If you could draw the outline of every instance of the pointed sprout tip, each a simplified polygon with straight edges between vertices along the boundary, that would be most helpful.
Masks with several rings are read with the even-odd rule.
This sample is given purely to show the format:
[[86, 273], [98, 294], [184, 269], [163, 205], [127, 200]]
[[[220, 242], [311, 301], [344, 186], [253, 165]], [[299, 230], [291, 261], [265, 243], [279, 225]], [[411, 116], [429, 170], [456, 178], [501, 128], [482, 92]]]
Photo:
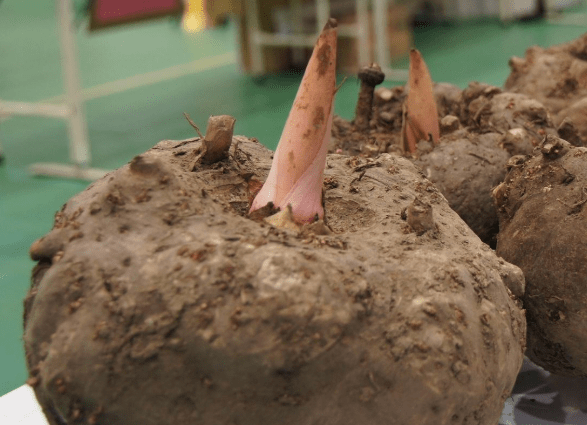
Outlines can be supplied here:
[[323, 29], [324, 30], [330, 29], [332, 28], [336, 28], [338, 24], [336, 19], [332, 18], [329, 18]]

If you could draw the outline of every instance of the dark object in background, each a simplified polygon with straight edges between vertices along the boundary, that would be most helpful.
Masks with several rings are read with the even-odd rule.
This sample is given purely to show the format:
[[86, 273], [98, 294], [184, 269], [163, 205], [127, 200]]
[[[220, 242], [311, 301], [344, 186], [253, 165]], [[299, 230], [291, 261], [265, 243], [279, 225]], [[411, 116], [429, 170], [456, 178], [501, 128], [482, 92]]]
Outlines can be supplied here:
[[182, 16], [184, 9], [184, 4], [182, 0], [128, 0], [121, 2], [118, 0], [92, 0], [89, 5], [90, 13], [90, 24], [89, 29], [94, 30], [112, 26], [154, 19], [169, 16]]
[[424, 28], [432, 24], [439, 23], [446, 19], [443, 18], [444, 12], [442, 5], [435, 2], [429, 1], [423, 1], [421, 5], [415, 12], [412, 19], [412, 28]]
[[536, 20], [542, 19], [545, 17], [546, 13], [545, 1], [543, 0], [539, 0], [537, 5], [534, 11], [525, 16], [520, 17], [519, 20], [523, 22], [535, 21]]
[[535, 424], [546, 425], [587, 424], [587, 400], [583, 397], [587, 390], [587, 378], [565, 377], [554, 375], [540, 368], [526, 359], [512, 391], [511, 397], [506, 400], [505, 406], [499, 425], [512, 425]]

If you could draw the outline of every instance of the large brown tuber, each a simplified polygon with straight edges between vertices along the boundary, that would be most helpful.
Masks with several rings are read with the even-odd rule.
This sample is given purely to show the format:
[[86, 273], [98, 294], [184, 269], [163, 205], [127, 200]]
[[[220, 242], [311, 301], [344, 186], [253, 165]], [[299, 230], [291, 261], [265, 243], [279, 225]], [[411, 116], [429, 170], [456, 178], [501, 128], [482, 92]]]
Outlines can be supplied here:
[[433, 149], [423, 153], [412, 161], [423, 170], [427, 178], [433, 182], [448, 200], [449, 204], [478, 236], [483, 242], [495, 247], [495, 239], [499, 229], [496, 209], [491, 197], [491, 189], [501, 183], [505, 176], [506, 170], [505, 166], [509, 157], [506, 151], [496, 147], [496, 135], [491, 133], [483, 135], [478, 135], [471, 133], [465, 133], [459, 137], [449, 137], [441, 138], [441, 143]]
[[31, 257], [38, 262], [25, 304], [25, 344], [27, 362], [38, 399], [52, 425], [87, 423], [116, 425], [203, 424], [266, 425], [396, 423], [427, 425], [469, 424], [494, 425], [521, 366], [525, 344], [525, 318], [518, 299], [524, 292], [524, 277], [518, 268], [496, 257], [466, 226], [435, 187], [408, 160], [387, 153], [370, 160], [327, 154], [335, 91], [336, 21], [329, 20], [316, 44], [275, 154], [250, 139], [231, 137], [233, 118], [224, 116], [221, 137], [212, 137], [214, 125], [203, 139], [162, 142], [72, 198], [56, 216], [54, 229], [31, 247]]
[[537, 364], [556, 374], [575, 376], [587, 376], [587, 252], [585, 248], [587, 241], [587, 148], [573, 147], [567, 142], [554, 136], [548, 136], [532, 158], [522, 157], [513, 158], [509, 166], [510, 170], [504, 183], [497, 187], [494, 194], [499, 213], [500, 225], [497, 248], [498, 255], [520, 267], [527, 278], [527, 289], [523, 298], [528, 320], [528, 357]]
[[511, 72], [505, 83], [505, 88], [509, 91], [527, 94], [544, 104], [552, 114], [555, 123], [558, 127], [565, 119], [571, 119], [581, 137], [581, 141], [575, 143], [580, 146], [587, 143], [587, 105], [587, 33], [580, 37], [567, 43], [545, 48], [534, 46], [526, 50], [525, 58], [512, 57], [509, 63]]
[[387, 153], [371, 161], [337, 155], [328, 156], [324, 187], [325, 225], [319, 221], [289, 232], [246, 217], [253, 193], [268, 173], [272, 153], [257, 143], [238, 136], [227, 159], [192, 170], [195, 152], [203, 141], [165, 141], [100, 180], [70, 200], [56, 216], [54, 229], [31, 247], [31, 255], [38, 263], [26, 302], [24, 338], [27, 360], [36, 395], [51, 425], [86, 423], [115, 425], [184, 424], [371, 424], [406, 423], [423, 425], [462, 424], [495, 425], [524, 357], [525, 318], [512, 292], [521, 297], [525, 280], [517, 268], [496, 257], [464, 224], [433, 185], [407, 160]]

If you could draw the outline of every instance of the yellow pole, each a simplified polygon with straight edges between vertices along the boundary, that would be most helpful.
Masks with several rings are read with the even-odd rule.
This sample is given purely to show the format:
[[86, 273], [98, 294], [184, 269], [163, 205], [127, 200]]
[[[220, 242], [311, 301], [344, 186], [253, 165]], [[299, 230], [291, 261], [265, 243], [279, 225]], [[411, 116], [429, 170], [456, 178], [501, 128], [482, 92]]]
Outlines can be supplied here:
[[206, 0], [187, 0], [187, 7], [183, 17], [183, 27], [186, 32], [193, 33], [199, 32], [205, 29], [207, 25], [209, 19], [206, 12]]

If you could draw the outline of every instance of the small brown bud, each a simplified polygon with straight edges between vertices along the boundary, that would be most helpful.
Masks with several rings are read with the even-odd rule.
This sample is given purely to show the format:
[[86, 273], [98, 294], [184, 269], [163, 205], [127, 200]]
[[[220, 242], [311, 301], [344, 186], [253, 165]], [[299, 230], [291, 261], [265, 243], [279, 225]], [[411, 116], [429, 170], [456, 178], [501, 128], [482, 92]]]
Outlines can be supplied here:
[[213, 163], [221, 160], [226, 157], [232, 141], [234, 127], [236, 119], [234, 117], [227, 115], [222, 115], [218, 116], [212, 116], [209, 118], [206, 132], [204, 139], [205, 152], [202, 159], [206, 163]]
[[359, 70], [358, 77], [361, 82], [358, 101], [356, 106], [354, 123], [357, 128], [361, 130], [365, 130], [369, 128], [369, 124], [372, 115], [374, 91], [377, 85], [383, 82], [385, 75], [378, 64], [374, 63], [369, 66], [364, 67]]
[[544, 140], [540, 146], [540, 150], [543, 156], [549, 159], [556, 159], [566, 154], [571, 147], [570, 143], [562, 139], [552, 135], [547, 135]]
[[418, 235], [423, 235], [426, 231], [435, 229], [435, 223], [433, 217], [433, 210], [431, 205], [423, 202], [419, 198], [415, 198], [406, 211], [407, 218], [407, 222]]

